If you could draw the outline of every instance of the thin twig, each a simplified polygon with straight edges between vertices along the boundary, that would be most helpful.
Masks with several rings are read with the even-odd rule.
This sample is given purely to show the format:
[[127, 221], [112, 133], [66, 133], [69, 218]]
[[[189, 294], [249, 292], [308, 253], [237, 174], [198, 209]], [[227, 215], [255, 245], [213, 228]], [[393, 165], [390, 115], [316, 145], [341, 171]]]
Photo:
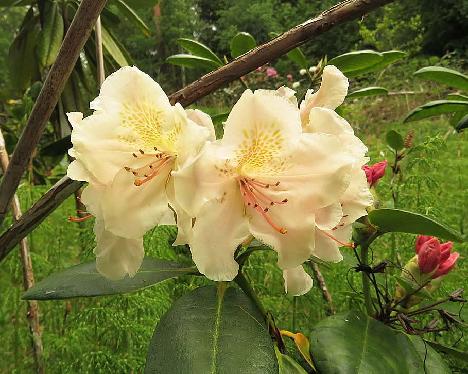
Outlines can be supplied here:
[[[242, 56], [214, 72], [208, 74], [170, 96], [171, 102], [179, 102], [185, 106], [209, 94], [218, 88], [244, 75], [269, 61], [286, 53], [295, 47], [327, 31], [335, 26], [351, 20], [359, 18], [369, 12], [395, 0], [354, 0], [352, 1], [345, 1], [333, 7], [312, 20], [298, 26], [284, 34]], [[30, 210], [24, 214], [22, 219], [7, 230], [0, 238], [0, 262], [10, 252], [19, 241], [39, 224], [72, 193], [80, 188], [83, 183], [64, 177], [32, 206]], [[2, 199], [9, 200], [8, 196]], [[17, 182], [14, 186], [16, 190]], [[267, 54], [262, 57], [263, 53]]]
[[336, 313], [336, 311], [334, 307], [331, 293], [329, 291], [324, 278], [321, 272], [319, 267], [317, 263], [311, 262], [306, 263], [309, 265], [313, 272], [314, 276], [318, 283], [321, 291], [322, 293], [323, 298], [327, 304], [327, 310], [326, 314], [328, 315], [332, 315]]
[[[29, 326], [34, 359], [37, 373], [41, 374], [45, 372], [43, 357], [42, 333], [39, 318], [39, 309], [37, 301], [33, 300], [29, 300], [27, 303], [27, 315], [26, 315]], [[20, 254], [23, 276], [23, 288], [26, 291], [34, 285], [34, 276], [27, 237], [24, 237], [20, 242]], [[9, 157], [6, 149], [3, 135], [0, 129], [0, 160], [1, 168], [3, 171], [7, 170], [9, 163]], [[19, 220], [22, 216], [19, 198], [15, 193], [11, 206], [13, 213], [14, 220]]]
[[2, 222], [7, 212], [9, 205], [39, 141], [45, 126], [57, 103], [65, 85], [72, 71], [81, 51], [93, 28], [99, 15], [107, 0], [82, 0], [71, 25], [66, 34], [55, 62], [49, 72], [23, 132], [14, 151], [8, 168], [5, 173], [0, 186], [0, 223]]

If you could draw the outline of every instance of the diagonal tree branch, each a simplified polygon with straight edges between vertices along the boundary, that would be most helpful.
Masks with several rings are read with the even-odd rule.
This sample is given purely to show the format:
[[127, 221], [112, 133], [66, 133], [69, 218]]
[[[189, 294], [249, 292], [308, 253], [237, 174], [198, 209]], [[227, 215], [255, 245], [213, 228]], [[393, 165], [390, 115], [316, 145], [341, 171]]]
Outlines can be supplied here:
[[[294, 28], [265, 44], [258, 47], [221, 68], [204, 76], [182, 89], [169, 96], [172, 103], [179, 102], [186, 106], [209, 94], [225, 84], [235, 80], [271, 60], [285, 54], [294, 48], [340, 24], [363, 16], [369, 12], [395, 0], [348, 0], [340, 3], [314, 18]], [[1, 262], [20, 240], [35, 228], [69, 196], [81, 187], [83, 183], [64, 177], [43, 196], [25, 213], [21, 219], [13, 224], [0, 238], [0, 260]]]
[[66, 34], [55, 62], [49, 72], [23, 132], [11, 158], [9, 166], [5, 173], [0, 186], [0, 223], [2, 222], [7, 212], [10, 203], [33, 153], [38, 143], [47, 122], [73, 69], [82, 48], [89, 36], [95, 24], [97, 19], [107, 0], [82, 0], [71, 25]]

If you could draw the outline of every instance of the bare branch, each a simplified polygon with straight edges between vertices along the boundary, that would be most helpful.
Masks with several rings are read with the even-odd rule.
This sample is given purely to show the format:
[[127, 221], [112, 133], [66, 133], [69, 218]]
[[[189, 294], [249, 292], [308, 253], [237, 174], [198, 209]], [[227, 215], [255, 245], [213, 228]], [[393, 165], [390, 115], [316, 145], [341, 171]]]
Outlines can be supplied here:
[[42, 134], [44, 128], [58, 101], [60, 95], [72, 71], [81, 51], [93, 28], [99, 15], [107, 0], [82, 0], [71, 25], [66, 34], [56, 60], [48, 74], [38, 98], [33, 108], [25, 128], [18, 142], [11, 159], [10, 164], [4, 175], [0, 188], [0, 223], [2, 222], [7, 212], [10, 203]]
[[[258, 47], [221, 68], [204, 76], [170, 96], [171, 103], [178, 102], [186, 106], [207, 95], [223, 85], [237, 79], [267, 62], [284, 54], [306, 41], [327, 31], [335, 26], [354, 19], [359, 18], [371, 11], [395, 0], [349, 0], [338, 4], [317, 17], [298, 26], [265, 44]], [[23, 215], [22, 219], [11, 226], [0, 238], [0, 261], [6, 256], [19, 241], [39, 224], [69, 196], [81, 187], [82, 182], [72, 181], [65, 176], [43, 196]]]

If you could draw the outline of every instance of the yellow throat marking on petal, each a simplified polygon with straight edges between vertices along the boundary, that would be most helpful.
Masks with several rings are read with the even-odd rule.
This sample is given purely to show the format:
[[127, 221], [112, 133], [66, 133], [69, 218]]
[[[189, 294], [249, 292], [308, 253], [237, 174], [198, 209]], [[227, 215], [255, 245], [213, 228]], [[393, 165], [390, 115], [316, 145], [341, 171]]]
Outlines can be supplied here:
[[284, 161], [280, 160], [278, 156], [284, 148], [284, 139], [280, 129], [274, 124], [256, 124], [252, 130], [243, 130], [243, 139], [236, 153], [235, 159], [237, 163], [239, 173], [246, 172], [253, 172], [260, 171], [268, 173], [280, 171], [284, 169]]
[[131, 144], [136, 148], [151, 149], [155, 147], [170, 151], [175, 151], [175, 144], [178, 139], [182, 129], [180, 121], [175, 121], [174, 125], [165, 130], [166, 113], [161, 109], [146, 101], [134, 103], [124, 104], [120, 113], [121, 122], [123, 127], [133, 130], [133, 134], [126, 134], [119, 137], [124, 141]]

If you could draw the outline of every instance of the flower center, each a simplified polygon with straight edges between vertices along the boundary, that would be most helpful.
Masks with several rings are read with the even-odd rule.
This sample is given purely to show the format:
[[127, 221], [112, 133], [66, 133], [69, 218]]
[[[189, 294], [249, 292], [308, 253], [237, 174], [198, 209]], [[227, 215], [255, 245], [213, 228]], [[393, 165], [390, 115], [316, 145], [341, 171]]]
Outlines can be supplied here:
[[245, 205], [252, 208], [264, 218], [273, 229], [282, 234], [286, 234], [287, 230], [285, 228], [281, 227], [274, 223], [269, 215], [270, 206], [286, 204], [289, 199], [284, 199], [280, 201], [276, 201], [267, 196], [267, 191], [271, 188], [277, 187], [280, 183], [279, 181], [272, 184], [259, 181], [253, 178], [244, 177], [239, 180], [240, 189]]
[[140, 159], [145, 159], [147, 162], [142, 167], [136, 168], [125, 167], [125, 170], [132, 173], [135, 177], [134, 184], [136, 186], [140, 186], [147, 182], [151, 180], [161, 173], [162, 170], [172, 162], [175, 160], [175, 156], [167, 152], [157, 151], [159, 150], [155, 147], [155, 153], [147, 153], [140, 149], [137, 153], [133, 153], [133, 157]]

